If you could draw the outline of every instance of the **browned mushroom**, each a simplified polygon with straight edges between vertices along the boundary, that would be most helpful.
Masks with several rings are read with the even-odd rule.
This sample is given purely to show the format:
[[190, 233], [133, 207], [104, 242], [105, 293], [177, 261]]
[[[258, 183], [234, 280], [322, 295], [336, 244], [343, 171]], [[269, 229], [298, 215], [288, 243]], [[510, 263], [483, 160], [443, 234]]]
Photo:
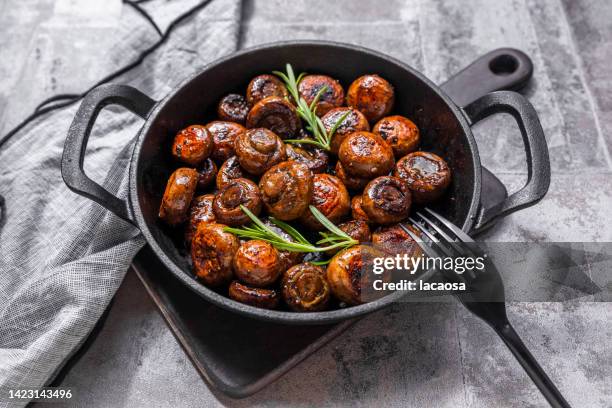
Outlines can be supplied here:
[[211, 155], [212, 158], [219, 163], [221, 163], [234, 155], [234, 143], [236, 138], [240, 135], [246, 132], [246, 130], [242, 125], [233, 122], [219, 121], [212, 121], [207, 126], [208, 131], [212, 134], [214, 143], [214, 148]]
[[310, 105], [311, 105], [318, 93], [325, 87], [326, 89], [322, 92], [316, 105], [316, 115], [320, 117], [324, 115], [331, 109], [342, 106], [344, 99], [344, 91], [339, 81], [325, 75], [305, 75], [298, 84], [298, 91], [301, 97]]
[[275, 76], [267, 74], [263, 74], [252, 79], [248, 85], [246, 94], [247, 102], [252, 106], [261, 100], [268, 97], [277, 96], [283, 98], [289, 95], [287, 90], [283, 82]]
[[196, 170], [189, 168], [179, 168], [173, 172], [168, 181], [166, 187], [161, 203], [158, 217], [170, 225], [177, 225], [186, 221], [188, 217], [190, 205], [196, 189], [199, 176]]
[[239, 239], [234, 235], [224, 231], [225, 225], [214, 223], [200, 223], [193, 238], [191, 246], [191, 256], [196, 276], [208, 286], [218, 286], [229, 282], [232, 278], [232, 262], [239, 247]]
[[298, 218], [307, 211], [310, 202], [313, 194], [313, 175], [306, 165], [293, 161], [286, 161], [274, 166], [265, 173], [262, 177], [259, 184], [263, 202], [268, 213], [280, 220], [288, 221]]
[[298, 133], [301, 123], [294, 105], [289, 102], [286, 98], [276, 97], [268, 97], [257, 102], [251, 109], [248, 114], [246, 124], [247, 128], [265, 128], [270, 130], [283, 139], [292, 138]]
[[[338, 228], [344, 232], [352, 238], [360, 243], [365, 243], [370, 242], [371, 238], [371, 234], [370, 229], [368, 225], [365, 221], [361, 220], [351, 220], [346, 222], [345, 222], [338, 225]], [[326, 252], [328, 255], [332, 255], [338, 252], [340, 249], [333, 249]]]
[[237, 281], [235, 281], [230, 284], [228, 292], [230, 298], [239, 302], [256, 307], [267, 309], [274, 309], [278, 306], [280, 298], [278, 291], [271, 289], [258, 288], [245, 285]]
[[273, 166], [285, 160], [286, 158], [286, 150], [285, 145], [279, 137], [273, 132], [264, 128], [250, 129], [238, 137], [235, 142], [235, 151], [241, 167], [251, 174], [260, 175], [264, 173]]
[[432, 202], [442, 196], [450, 184], [451, 180], [451, 171], [446, 162], [440, 157], [432, 153], [419, 151], [411, 153], [399, 160], [395, 169], [394, 175], [406, 181], [413, 195], [414, 202], [418, 204], [424, 204]]
[[212, 223], [216, 222], [213, 207], [214, 194], [206, 194], [195, 197], [192, 201], [189, 218], [189, 223], [186, 229], [185, 236], [185, 240], [188, 245], [190, 245], [193, 237], [200, 223]]
[[336, 129], [332, 136], [331, 145], [331, 151], [336, 154], [337, 154], [341, 143], [349, 134], [358, 131], [370, 131], [370, 126], [366, 118], [361, 112], [354, 108], [350, 107], [338, 107], [328, 111], [321, 119], [326, 130], [329, 132], [333, 129], [344, 115], [347, 115]]
[[191, 125], [177, 133], [174, 139], [172, 150], [173, 156], [178, 160], [193, 166], [196, 166], [209, 157], [213, 149], [213, 138], [207, 128], [201, 125]]
[[197, 170], [199, 174], [198, 183], [198, 189], [203, 190], [215, 181], [217, 174], [217, 167], [215, 163], [209, 158], [203, 161], [198, 167]]
[[250, 108], [249, 105], [244, 96], [237, 94], [228, 94], [220, 100], [217, 109], [217, 113], [220, 119], [224, 121], [235, 122], [244, 125], [246, 121], [246, 118]]
[[340, 252], [333, 257], [327, 268], [327, 278], [333, 295], [341, 301], [351, 305], [355, 305], [368, 302], [376, 295], [373, 292], [373, 280], [376, 279], [388, 280], [388, 274], [384, 274], [380, 276], [373, 274], [373, 267], [374, 259], [385, 255], [373, 247], [364, 245], [357, 245]]
[[412, 121], [405, 117], [398, 115], [386, 117], [377, 122], [372, 131], [382, 137], [392, 148], [396, 158], [400, 158], [409, 153], [417, 150], [420, 140], [420, 133], [418, 128]]
[[257, 215], [261, 212], [262, 204], [260, 192], [256, 184], [250, 180], [242, 178], [232, 180], [225, 185], [215, 196], [213, 204], [213, 211], [218, 222], [232, 226], [238, 226], [249, 222], [250, 218], [242, 211], [241, 206], [243, 206], [250, 210], [253, 214]]
[[307, 263], [303, 263], [292, 267], [284, 273], [282, 280], [281, 286], [283, 298], [290, 309], [299, 312], [312, 312], [324, 310], [328, 305], [331, 291], [327, 280], [325, 271], [320, 267]]
[[395, 97], [393, 87], [388, 81], [377, 75], [365, 75], [358, 78], [350, 85], [347, 95], [347, 104], [357, 109], [363, 113], [370, 122], [375, 122], [390, 112], [393, 106]]
[[305, 144], [291, 145], [287, 143], [286, 148], [288, 160], [299, 162], [304, 164], [314, 173], [321, 173], [325, 171], [329, 163], [329, 155], [324, 150], [311, 145]]
[[348, 189], [353, 190], [360, 190], [364, 188], [370, 180], [369, 178], [364, 178], [351, 175], [346, 172], [341, 162], [337, 161], [335, 169], [335, 173], [338, 178], [343, 182]]
[[[390, 226], [380, 227], [372, 234], [372, 242], [375, 247], [389, 255], [404, 254], [408, 254], [411, 256], [417, 256], [422, 253], [418, 245], [399, 225], [395, 224]], [[418, 236], [421, 234], [413, 227], [408, 224], [405, 226]]]
[[391, 176], [382, 176], [373, 180], [366, 186], [362, 198], [362, 206], [369, 219], [375, 223], [385, 225], [399, 222], [407, 218], [410, 212], [412, 200], [410, 191], [406, 182], [399, 178]]
[[216, 178], [216, 185], [219, 190], [223, 188], [226, 184], [232, 180], [240, 178], [251, 178], [252, 176], [241, 168], [237, 156], [232, 156], [223, 163], [219, 169]]
[[242, 244], [236, 253], [233, 260], [234, 270], [237, 278], [244, 283], [257, 287], [265, 287], [274, 283], [278, 278], [282, 272], [282, 265], [278, 251], [269, 243], [261, 240], [251, 240]]
[[360, 242], [360, 243], [369, 242], [371, 238], [370, 228], [366, 222], [362, 220], [351, 220], [340, 224], [339, 223], [338, 227], [352, 238]]
[[356, 220], [361, 220], [371, 224], [371, 221], [368, 216], [365, 212], [362, 207], [362, 195], [358, 195], [353, 197], [351, 201], [351, 211], [352, 217]]
[[[313, 180], [313, 194], [309, 204], [314, 206], [333, 223], [337, 223], [347, 216], [350, 211], [350, 198], [347, 190], [341, 180], [334, 176], [327, 174], [315, 174]], [[324, 228], [316, 219], [310, 211], [306, 211], [300, 219], [306, 226], [314, 230], [319, 230]]]
[[392, 170], [395, 163], [392, 147], [379, 136], [373, 133], [362, 131], [352, 133], [346, 137], [340, 146], [338, 155], [344, 169], [348, 174], [363, 178], [372, 178], [387, 174]]

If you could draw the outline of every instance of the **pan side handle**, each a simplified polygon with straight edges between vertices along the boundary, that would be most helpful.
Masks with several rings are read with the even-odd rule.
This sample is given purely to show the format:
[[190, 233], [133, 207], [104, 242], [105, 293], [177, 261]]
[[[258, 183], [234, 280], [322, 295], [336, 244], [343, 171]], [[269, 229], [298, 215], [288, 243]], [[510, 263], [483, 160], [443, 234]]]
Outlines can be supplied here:
[[480, 199], [481, 203], [476, 222], [471, 232], [478, 233], [493, 225], [494, 221], [503, 216], [534, 204], [540, 200], [547, 192], [550, 181], [550, 169], [548, 153], [545, 137], [535, 110], [527, 100], [517, 93], [507, 91], [520, 89], [527, 85], [533, 74], [533, 64], [530, 58], [520, 50], [509, 48], [498, 48], [484, 55], [446, 81], [441, 87], [452, 100], [463, 109], [470, 121], [472, 126], [485, 117], [497, 113], [503, 112], [511, 114], [519, 125], [524, 143], [528, 168], [528, 182], [521, 190], [508, 197], [506, 188], [492, 172], [482, 166], [482, 191]]
[[530, 206], [541, 200], [548, 190], [550, 183], [550, 165], [547, 145], [543, 130], [534, 107], [524, 96], [512, 91], [498, 91], [487, 94], [466, 106], [464, 110], [470, 120], [472, 125], [489, 116], [499, 113], [506, 113], [511, 115], [517, 123], [522, 136], [526, 154], [528, 174], [526, 183], [523, 187], [493, 207], [481, 207], [473, 231], [479, 232], [487, 228], [497, 219], [519, 210]]
[[77, 112], [69, 129], [63, 152], [61, 164], [61, 171], [62, 177], [69, 189], [96, 202], [126, 221], [134, 224], [129, 209], [128, 203], [111, 194], [100, 185], [87, 176], [84, 171], [83, 165], [87, 144], [91, 131], [99, 113], [106, 105], [115, 104], [122, 106], [141, 117], [146, 118], [156, 102], [135, 88], [124, 85], [105, 84], [94, 89], [86, 95]]

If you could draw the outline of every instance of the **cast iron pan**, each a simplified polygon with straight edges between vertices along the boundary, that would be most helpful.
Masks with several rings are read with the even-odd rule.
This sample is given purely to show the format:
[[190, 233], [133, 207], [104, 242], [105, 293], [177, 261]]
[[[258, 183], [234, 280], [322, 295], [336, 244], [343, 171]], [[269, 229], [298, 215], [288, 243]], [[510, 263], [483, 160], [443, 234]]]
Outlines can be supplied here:
[[[454, 179], [447, 197], [435, 209], [468, 232], [478, 232], [488, 227], [498, 218], [538, 202], [545, 194], [549, 186], [550, 170], [546, 141], [535, 110], [523, 96], [511, 91], [496, 91], [500, 89], [517, 89], [526, 84], [532, 74], [532, 64], [528, 57], [516, 49], [499, 49], [485, 55], [439, 87], [408, 65], [380, 53], [355, 46], [328, 42], [301, 41], [276, 43], [242, 51], [212, 63], [180, 85], [161, 101], [155, 101], [136, 89], [125, 85], [103, 85], [91, 91], [84, 99], [69, 130], [62, 160], [62, 176], [70, 189], [95, 201], [125, 220], [138, 226], [156, 255], [179, 280], [207, 300], [223, 308], [255, 318], [290, 324], [325, 324], [355, 317], [380, 309], [401, 297], [406, 292], [396, 292], [370, 303], [343, 309], [312, 313], [298, 313], [260, 309], [239, 303], [211, 290], [195, 280], [190, 271], [189, 261], [172, 235], [158, 220], [157, 213], [167, 179], [176, 166], [169, 153], [169, 147], [177, 130], [194, 123], [204, 123], [213, 118], [217, 102], [229, 92], [243, 93], [249, 80], [254, 76], [282, 68], [289, 61], [297, 72], [324, 73], [340, 80], [345, 88], [358, 76], [368, 73], [376, 73], [387, 79], [396, 89], [396, 104], [392, 112], [410, 117], [422, 131], [422, 148], [445, 157], [453, 172]], [[130, 166], [129, 200], [119, 199], [89, 178], [83, 171], [83, 162], [87, 141], [99, 111], [108, 104], [118, 104], [147, 120], [137, 137]], [[528, 181], [524, 187], [495, 205], [486, 207], [481, 204], [482, 178], [491, 176], [481, 165], [477, 147], [470, 126], [489, 116], [501, 112], [510, 113], [518, 124], [524, 143], [528, 167]]]

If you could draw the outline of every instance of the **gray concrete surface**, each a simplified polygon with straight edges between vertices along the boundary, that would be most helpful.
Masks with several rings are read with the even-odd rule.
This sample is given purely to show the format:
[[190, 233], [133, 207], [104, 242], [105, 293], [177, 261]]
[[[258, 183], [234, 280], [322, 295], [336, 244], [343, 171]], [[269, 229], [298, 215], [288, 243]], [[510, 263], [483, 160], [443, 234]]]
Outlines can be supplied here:
[[[239, 43], [243, 47], [276, 40], [312, 38], [336, 40], [363, 45], [394, 56], [424, 71], [433, 81], [440, 82], [484, 52], [500, 46], [514, 46], [526, 51], [535, 61], [535, 78], [526, 93], [539, 113], [549, 142], [553, 172], [551, 191], [539, 205], [511, 216], [486, 235], [489, 240], [612, 241], [612, 167], [609, 151], [612, 145], [612, 72], [609, 61], [612, 57], [612, 3], [607, 0], [514, 0], [503, 2], [484, 0], [414, 0], [408, 1], [246, 0]], [[83, 406], [270, 406], [289, 405], [467, 407], [545, 406], [544, 400], [503, 345], [487, 327], [452, 302], [436, 304], [401, 304], [368, 317], [268, 388], [250, 398], [235, 402], [212, 392], [200, 379], [133, 274], [129, 274], [117, 295], [100, 335], [61, 383], [81, 390], [77, 403]], [[568, 302], [564, 303], [516, 303], [509, 306], [509, 316], [532, 351], [575, 407], [612, 407], [611, 367], [612, 307], [609, 303]], [[37, 100], [25, 97], [35, 85], [39, 96], [59, 92], [52, 78], [26, 74], [30, 67], [14, 70], [35, 48], [31, 38], [60, 37], [63, 30], [47, 23], [54, 12], [52, 1], [0, 2], [0, 50], [12, 60], [0, 59], [0, 106], [4, 129], [19, 119], [12, 114]], [[484, 164], [515, 190], [527, 178], [518, 130], [509, 117], [499, 116], [477, 126], [476, 133]], [[106, 71], [104, 66], [86, 67], [86, 55], [77, 58], [77, 68], [94, 78]], [[106, 43], [95, 31], [105, 29], [95, 26], [84, 29], [84, 42], [98, 40], [102, 49]], [[22, 82], [19, 78], [38, 78], [35, 84]], [[24, 91], [22, 100], [13, 96]], [[101, 14], [114, 13], [111, 7]]]

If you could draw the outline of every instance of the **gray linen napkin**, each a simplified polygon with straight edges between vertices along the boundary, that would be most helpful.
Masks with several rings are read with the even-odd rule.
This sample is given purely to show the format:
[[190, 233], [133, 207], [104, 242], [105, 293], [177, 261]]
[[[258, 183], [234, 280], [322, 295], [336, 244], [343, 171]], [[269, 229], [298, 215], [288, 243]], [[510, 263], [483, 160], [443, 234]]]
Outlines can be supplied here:
[[[0, 228], [0, 406], [23, 405], [28, 401], [13, 402], [6, 398], [8, 389], [38, 387], [48, 384], [70, 356], [77, 350], [99, 319], [121, 282], [133, 258], [145, 243], [138, 230], [94, 203], [69, 191], [62, 181], [59, 168], [66, 133], [79, 103], [42, 117], [26, 127], [0, 149], [0, 193], [4, 198]], [[91, 85], [91, 71], [104, 75], [130, 62], [144, 49], [157, 41], [157, 35], [143, 18], [131, 8], [119, 5], [119, 12], [110, 29], [73, 26], [73, 22], [83, 21], [83, 15], [66, 15], [66, 10], [56, 10], [51, 18], [55, 20], [38, 31], [33, 41], [35, 72], [28, 63], [24, 75], [31, 80], [20, 82], [21, 93], [33, 99], [28, 103], [20, 100], [21, 112], [7, 108], [3, 118], [14, 122], [25, 116], [34, 103], [45, 95], [29, 91], [62, 61], [68, 66], [77, 52], [91, 52], [80, 61], [87, 61], [81, 72], [64, 72], [67, 76], [53, 78], [65, 91], [78, 92]], [[240, 0], [214, 0], [178, 26], [164, 45], [148, 57], [144, 63], [114, 82], [131, 84], [157, 99], [205, 64], [237, 49], [240, 13]], [[101, 113], [94, 128], [85, 161], [87, 173], [96, 180], [104, 181], [104, 187], [122, 197], [126, 195], [127, 175], [132, 140], [143, 122], [128, 112], [112, 107]], [[193, 0], [167, 2], [159, 0], [143, 3], [163, 32], [173, 19], [199, 2]], [[74, 46], [80, 41], [97, 40], [77, 50]], [[42, 48], [43, 59], [38, 42], [56, 46]], [[95, 36], [80, 36], [97, 29]], [[100, 53], [100, 43], [106, 44], [105, 52]], [[45, 62], [55, 67], [44, 67]]]

